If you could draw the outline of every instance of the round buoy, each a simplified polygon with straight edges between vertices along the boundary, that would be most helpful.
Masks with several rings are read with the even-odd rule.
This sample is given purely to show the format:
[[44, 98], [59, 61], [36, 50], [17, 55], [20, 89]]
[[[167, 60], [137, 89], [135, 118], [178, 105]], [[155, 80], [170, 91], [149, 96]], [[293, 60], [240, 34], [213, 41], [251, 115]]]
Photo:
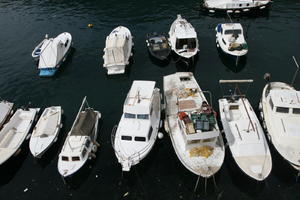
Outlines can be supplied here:
[[158, 138], [161, 139], [164, 137], [163, 133], [159, 132], [158, 134]]
[[90, 28], [93, 28], [93, 24], [88, 24], [89, 29]]
[[265, 73], [263, 77], [265, 80], [269, 82], [271, 77], [271, 74], [269, 73]]

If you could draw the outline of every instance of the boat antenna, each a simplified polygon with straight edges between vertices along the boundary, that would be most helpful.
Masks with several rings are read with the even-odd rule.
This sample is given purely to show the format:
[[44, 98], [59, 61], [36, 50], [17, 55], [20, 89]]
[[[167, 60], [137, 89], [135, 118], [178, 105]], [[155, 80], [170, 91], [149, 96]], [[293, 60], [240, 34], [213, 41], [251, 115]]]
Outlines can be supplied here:
[[299, 66], [295, 57], [293, 55], [292, 57], [293, 59], [297, 68], [296, 72], [295, 72], [294, 76], [290, 85], [293, 86], [294, 83], [299, 70]]

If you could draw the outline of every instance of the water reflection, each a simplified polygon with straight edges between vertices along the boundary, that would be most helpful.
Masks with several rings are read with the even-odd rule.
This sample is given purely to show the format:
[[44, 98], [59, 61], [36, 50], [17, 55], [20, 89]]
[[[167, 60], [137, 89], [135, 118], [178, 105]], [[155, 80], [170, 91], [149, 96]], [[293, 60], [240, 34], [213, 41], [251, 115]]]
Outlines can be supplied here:
[[237, 59], [234, 57], [224, 53], [219, 47], [218, 50], [218, 55], [222, 63], [230, 70], [235, 73], [242, 71], [247, 63], [247, 56], [243, 56]]

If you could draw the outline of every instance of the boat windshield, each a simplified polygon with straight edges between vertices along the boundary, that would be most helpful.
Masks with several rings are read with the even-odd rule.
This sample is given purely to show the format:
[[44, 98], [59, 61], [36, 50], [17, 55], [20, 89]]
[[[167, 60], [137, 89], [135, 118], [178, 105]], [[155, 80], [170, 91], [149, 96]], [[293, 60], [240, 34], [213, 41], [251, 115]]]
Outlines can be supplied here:
[[132, 139], [132, 137], [131, 136], [123, 135], [121, 136], [121, 140], [126, 140], [131, 141]]
[[300, 109], [298, 108], [293, 108], [293, 114], [300, 114]]
[[69, 158], [66, 156], [62, 156], [62, 160], [65, 161], [69, 161]]
[[289, 113], [289, 108], [283, 107], [277, 107], [276, 110], [276, 112], [283, 113]]
[[196, 38], [185, 38], [183, 39], [177, 39], [176, 42], [176, 49], [192, 49], [196, 48]]
[[74, 156], [73, 158], [72, 156], [72, 161], [80, 161], [80, 157], [78, 156]]
[[242, 30], [241, 32], [241, 29], [228, 29], [230, 30], [225, 30], [225, 35], [232, 34], [238, 35], [241, 34]]
[[124, 117], [127, 118], [136, 118], [136, 115], [134, 114], [128, 113], [124, 113]]
[[147, 114], [138, 114], [137, 117], [137, 119], [149, 119], [149, 115]]
[[135, 141], [143, 142], [146, 141], [146, 138], [144, 137], [137, 136], [133, 139], [135, 139]]

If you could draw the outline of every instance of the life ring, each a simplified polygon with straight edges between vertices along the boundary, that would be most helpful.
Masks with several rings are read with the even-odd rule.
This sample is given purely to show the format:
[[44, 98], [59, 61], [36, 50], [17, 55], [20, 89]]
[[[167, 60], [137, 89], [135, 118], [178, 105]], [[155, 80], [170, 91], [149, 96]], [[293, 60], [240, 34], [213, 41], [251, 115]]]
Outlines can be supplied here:
[[92, 149], [91, 149], [93, 153], [96, 153], [97, 151], [97, 147], [98, 149], [97, 145], [94, 144], [92, 147]]

